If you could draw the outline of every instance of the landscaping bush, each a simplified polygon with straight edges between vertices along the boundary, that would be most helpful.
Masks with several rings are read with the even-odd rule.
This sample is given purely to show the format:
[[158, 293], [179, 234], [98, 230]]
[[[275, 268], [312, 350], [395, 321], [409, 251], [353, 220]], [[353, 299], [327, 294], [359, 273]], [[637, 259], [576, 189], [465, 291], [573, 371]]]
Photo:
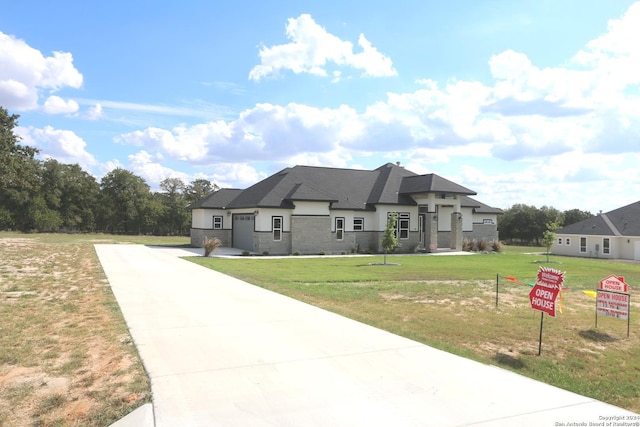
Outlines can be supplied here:
[[222, 243], [220, 239], [216, 237], [208, 238], [210, 237], [205, 237], [204, 242], [204, 257], [209, 257], [211, 253], [212, 253], [218, 248], [222, 246]]

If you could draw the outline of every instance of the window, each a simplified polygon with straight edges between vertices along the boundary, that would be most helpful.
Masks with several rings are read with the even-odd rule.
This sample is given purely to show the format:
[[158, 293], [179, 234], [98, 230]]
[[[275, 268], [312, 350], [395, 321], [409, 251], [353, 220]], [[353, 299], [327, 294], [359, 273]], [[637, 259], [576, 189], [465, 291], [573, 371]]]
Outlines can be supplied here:
[[493, 219], [485, 219], [487, 218], [483, 219], [483, 224], [487, 225], [491, 225], [495, 223], [494, 222]]
[[340, 241], [344, 239], [344, 229], [345, 219], [342, 217], [336, 217], [335, 219], [336, 239]]
[[410, 213], [399, 213], [397, 226], [398, 234], [400, 239], [408, 239], [409, 237]]
[[585, 237], [580, 237], [580, 252], [582, 253], [586, 253], [587, 251], [587, 238]]
[[562, 237], [561, 239], [560, 237], [558, 240], [558, 245], [562, 245], [563, 241]]
[[393, 214], [397, 215], [397, 220], [395, 233], [397, 238], [401, 239], [408, 239], [409, 237], [410, 214], [405, 212], [406, 213], [395, 213], [391, 212], [387, 214], [388, 219]]
[[566, 245], [570, 245], [570, 238], [566, 238], [565, 243]]
[[360, 217], [356, 217], [353, 221], [353, 230], [356, 231], [363, 231], [364, 229], [364, 218]]
[[610, 254], [610, 239], [608, 238], [603, 238], [603, 254]]
[[272, 219], [273, 241], [281, 241], [282, 239], [282, 217], [278, 216], [273, 216]]
[[223, 229], [223, 216], [220, 216], [217, 215], [213, 216], [213, 229], [215, 230], [219, 230]]

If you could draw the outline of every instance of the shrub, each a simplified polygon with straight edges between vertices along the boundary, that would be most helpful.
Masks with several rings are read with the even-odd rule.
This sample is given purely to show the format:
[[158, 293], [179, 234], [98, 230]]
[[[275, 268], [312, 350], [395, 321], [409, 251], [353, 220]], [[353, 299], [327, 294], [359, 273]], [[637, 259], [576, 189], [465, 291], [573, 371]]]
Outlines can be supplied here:
[[487, 242], [483, 240], [479, 240], [477, 243], [477, 250], [480, 252], [486, 252], [489, 246]]
[[492, 243], [492, 249], [493, 251], [498, 253], [502, 252], [503, 249], [502, 244], [499, 240], [494, 240]]
[[204, 242], [204, 257], [209, 257], [211, 253], [215, 251], [215, 249], [216, 249], [222, 246], [222, 243], [220, 239], [216, 237], [208, 238], [210, 237], [205, 237]]
[[250, 254], [250, 252], [246, 250], [243, 250], [241, 255], [244, 256], [249, 256]]
[[265, 256], [269, 256], [269, 251], [266, 251], [266, 250], [262, 252], [262, 255]]

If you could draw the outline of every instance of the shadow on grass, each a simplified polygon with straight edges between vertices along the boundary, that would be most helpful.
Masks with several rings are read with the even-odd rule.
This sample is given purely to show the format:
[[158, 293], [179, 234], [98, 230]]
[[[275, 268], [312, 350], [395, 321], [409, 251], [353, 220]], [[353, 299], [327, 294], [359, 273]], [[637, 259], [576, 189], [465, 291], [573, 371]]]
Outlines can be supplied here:
[[507, 366], [514, 369], [519, 370], [525, 367], [525, 364], [519, 359], [509, 355], [502, 353], [498, 352], [493, 358], [498, 364]]
[[586, 339], [596, 342], [614, 342], [619, 340], [607, 334], [596, 331], [592, 329], [587, 330], [578, 332], [580, 336]]

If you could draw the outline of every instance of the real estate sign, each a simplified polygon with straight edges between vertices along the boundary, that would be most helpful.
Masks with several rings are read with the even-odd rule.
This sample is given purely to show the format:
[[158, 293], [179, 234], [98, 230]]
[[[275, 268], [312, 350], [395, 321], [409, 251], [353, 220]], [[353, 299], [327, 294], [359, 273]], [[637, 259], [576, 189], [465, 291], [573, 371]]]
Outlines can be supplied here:
[[529, 295], [530, 302], [533, 309], [549, 314], [552, 318], [556, 316], [556, 300], [562, 288], [564, 281], [564, 272], [550, 268], [540, 267], [537, 276], [537, 280]]
[[611, 275], [599, 281], [599, 289], [609, 291], [619, 292], [624, 293], [628, 293], [628, 284], [625, 283], [623, 277], [615, 276], [616, 275]]
[[630, 296], [629, 294], [619, 292], [609, 291], [599, 289], [597, 290], [596, 305], [596, 311], [598, 315], [603, 315], [625, 320], [629, 320]]

